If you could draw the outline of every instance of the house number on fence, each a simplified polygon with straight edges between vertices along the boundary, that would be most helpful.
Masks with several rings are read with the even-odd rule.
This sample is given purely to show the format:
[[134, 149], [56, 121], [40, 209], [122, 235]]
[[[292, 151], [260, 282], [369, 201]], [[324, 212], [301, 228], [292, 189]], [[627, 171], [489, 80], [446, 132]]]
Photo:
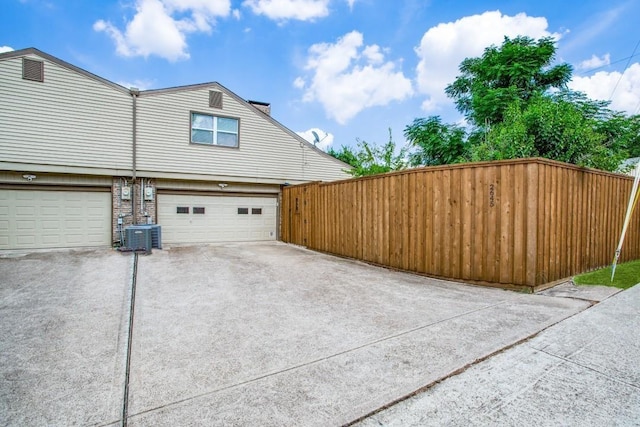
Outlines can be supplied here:
[[489, 189], [489, 205], [490, 207], [494, 207], [495, 205], [495, 186], [494, 184], [490, 184]]

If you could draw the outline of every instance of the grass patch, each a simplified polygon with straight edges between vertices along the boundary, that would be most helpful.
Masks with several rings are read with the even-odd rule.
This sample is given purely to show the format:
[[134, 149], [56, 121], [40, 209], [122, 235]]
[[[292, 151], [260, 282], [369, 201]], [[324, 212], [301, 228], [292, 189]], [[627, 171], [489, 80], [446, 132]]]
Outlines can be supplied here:
[[622, 289], [630, 288], [640, 282], [640, 260], [617, 264], [614, 281], [610, 282], [611, 274], [611, 266], [590, 272], [575, 276], [573, 282], [579, 285], [600, 285], [616, 287]]

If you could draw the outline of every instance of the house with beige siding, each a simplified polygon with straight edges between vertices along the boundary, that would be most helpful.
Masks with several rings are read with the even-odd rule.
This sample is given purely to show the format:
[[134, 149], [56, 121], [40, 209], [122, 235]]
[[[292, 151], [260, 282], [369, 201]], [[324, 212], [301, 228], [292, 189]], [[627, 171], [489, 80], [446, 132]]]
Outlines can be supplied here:
[[279, 232], [278, 201], [283, 186], [312, 181], [329, 181], [346, 178], [348, 166], [321, 151], [271, 117], [269, 104], [245, 100], [216, 82], [163, 89], [142, 91], [123, 87], [38, 50], [30, 48], [0, 54], [0, 235], [0, 250], [67, 247], [108, 246], [120, 242], [125, 228], [133, 224], [160, 224], [163, 244], [207, 243], [229, 241], [276, 240]]

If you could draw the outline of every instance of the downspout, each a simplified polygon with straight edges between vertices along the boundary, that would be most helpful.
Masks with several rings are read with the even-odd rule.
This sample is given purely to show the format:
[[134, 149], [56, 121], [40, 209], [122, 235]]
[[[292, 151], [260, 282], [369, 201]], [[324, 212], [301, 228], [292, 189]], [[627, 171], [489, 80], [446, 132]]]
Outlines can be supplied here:
[[[132, 181], [131, 204], [132, 223], [137, 224], [136, 206], [135, 199], [136, 170], [137, 142], [137, 98], [139, 94], [139, 90], [136, 88], [130, 88], [130, 93], [132, 97]], [[142, 201], [142, 194], [140, 194], [141, 199]]]

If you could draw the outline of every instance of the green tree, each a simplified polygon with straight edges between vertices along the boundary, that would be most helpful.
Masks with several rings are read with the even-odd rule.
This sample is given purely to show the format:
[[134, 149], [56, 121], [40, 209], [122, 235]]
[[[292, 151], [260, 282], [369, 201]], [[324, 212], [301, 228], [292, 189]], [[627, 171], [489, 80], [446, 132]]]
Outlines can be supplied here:
[[339, 150], [335, 150], [331, 146], [326, 153], [332, 156], [353, 167], [357, 167], [359, 161], [356, 154], [348, 147], [343, 145]]
[[619, 137], [621, 142], [628, 153], [629, 157], [640, 157], [640, 115], [637, 114], [629, 117], [625, 116], [620, 117], [616, 116], [613, 120], [608, 123], [608, 125], [614, 124], [619, 125], [621, 137]]
[[476, 133], [475, 143], [470, 145], [469, 154], [469, 160], [474, 161], [487, 161], [517, 158], [535, 157], [540, 155], [535, 147], [534, 139], [528, 132], [527, 126], [524, 120], [523, 113], [518, 102], [514, 102], [506, 109], [503, 122], [487, 129], [482, 135]]
[[454, 100], [458, 109], [469, 121], [471, 127], [468, 133], [454, 125], [443, 124], [438, 116], [416, 120], [405, 129], [405, 135], [415, 149], [411, 156], [412, 165], [425, 165], [454, 163], [469, 160], [495, 160], [537, 156], [607, 170], [616, 170], [621, 160], [629, 154], [640, 155], [640, 116], [631, 117], [609, 109], [609, 102], [591, 100], [581, 93], [567, 90], [565, 86], [571, 78], [572, 69], [568, 64], [552, 65], [557, 50], [552, 38], [543, 38], [537, 41], [527, 37], [505, 38], [502, 45], [488, 47], [481, 57], [464, 59], [460, 66], [460, 75], [446, 89], [446, 94]]
[[471, 160], [492, 160], [538, 156], [575, 164], [607, 170], [615, 170], [625, 154], [620, 145], [614, 142], [607, 144], [607, 134], [599, 130], [602, 124], [602, 118], [606, 112], [593, 110], [593, 115], [586, 114], [578, 104], [559, 97], [539, 95], [530, 100], [526, 107], [522, 108], [517, 100], [507, 108], [503, 122], [499, 123], [488, 130], [483, 142], [471, 148]]
[[610, 110], [610, 101], [597, 101], [589, 99], [584, 93], [566, 90], [550, 95], [557, 99], [564, 100], [572, 103], [578, 107], [587, 118], [595, 120], [594, 126], [596, 131], [604, 136], [603, 144], [608, 148], [625, 150], [630, 157], [640, 157], [640, 115], [636, 115], [628, 116], [618, 111]]
[[464, 129], [458, 125], [442, 123], [440, 116], [432, 116], [428, 118], [418, 118], [405, 128], [404, 135], [414, 150], [409, 154], [409, 161], [412, 166], [424, 165], [430, 166], [454, 163], [464, 161], [467, 150], [466, 133]]
[[554, 40], [548, 37], [536, 41], [532, 38], [519, 36], [513, 39], [505, 37], [501, 47], [491, 46], [486, 48], [481, 58], [466, 58], [459, 66], [460, 74], [455, 81], [446, 87], [445, 91], [455, 102], [457, 109], [474, 125], [480, 127], [502, 122], [508, 106], [518, 99], [525, 106], [534, 95], [544, 93], [551, 88], [563, 88], [571, 78], [572, 68], [567, 64], [551, 66], [556, 54], [556, 48]]
[[353, 176], [357, 177], [382, 173], [403, 169], [407, 167], [407, 147], [403, 147], [397, 150], [396, 143], [393, 141], [391, 128], [389, 131], [389, 141], [380, 147], [376, 143], [371, 144], [363, 140], [357, 139], [357, 145], [355, 150], [343, 145], [338, 151], [331, 149], [327, 153], [351, 165], [353, 169], [346, 171]]

